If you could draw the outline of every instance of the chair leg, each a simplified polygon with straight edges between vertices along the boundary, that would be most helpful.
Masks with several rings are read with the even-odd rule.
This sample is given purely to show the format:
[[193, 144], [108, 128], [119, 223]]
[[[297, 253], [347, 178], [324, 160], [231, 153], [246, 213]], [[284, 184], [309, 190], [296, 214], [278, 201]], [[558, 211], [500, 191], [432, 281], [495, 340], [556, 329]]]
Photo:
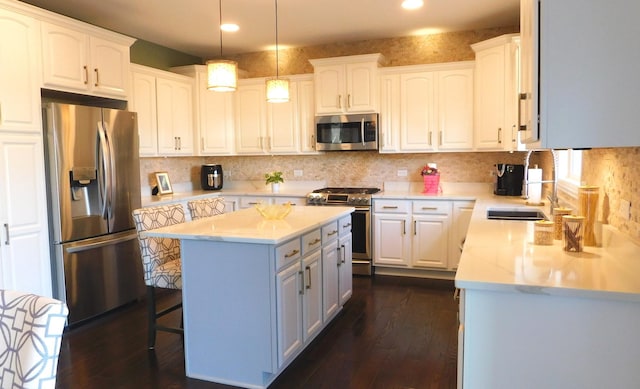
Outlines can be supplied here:
[[147, 286], [147, 299], [148, 321], [148, 349], [152, 350], [155, 348], [156, 332], [156, 311], [155, 292], [155, 288], [151, 286]]

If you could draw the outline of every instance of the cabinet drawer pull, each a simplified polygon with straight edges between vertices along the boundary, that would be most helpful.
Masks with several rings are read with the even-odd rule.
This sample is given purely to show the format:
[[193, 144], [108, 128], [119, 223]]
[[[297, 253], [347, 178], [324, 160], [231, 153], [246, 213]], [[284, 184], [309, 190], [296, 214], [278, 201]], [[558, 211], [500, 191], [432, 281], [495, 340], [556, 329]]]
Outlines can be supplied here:
[[311, 289], [311, 270], [310, 266], [306, 266], [305, 269], [307, 273], [308, 281], [307, 286], [306, 284], [306, 289]]
[[381, 208], [386, 209], [398, 209], [398, 206], [384, 206]]
[[100, 83], [99, 80], [99, 73], [98, 68], [94, 68], [95, 76], [96, 80], [94, 86], [98, 87]]
[[321, 240], [320, 238], [319, 238], [317, 238], [313, 241], [308, 243], [308, 246], [312, 246], [322, 241]]
[[293, 249], [291, 253], [287, 254], [285, 254], [284, 258], [290, 258], [296, 255], [300, 252], [298, 249]]
[[337, 234], [338, 231], [336, 230], [334, 230], [332, 231], [328, 233], [327, 232], [327, 236], [331, 236]]
[[8, 223], [4, 223], [4, 227], [6, 232], [6, 236], [5, 245], [10, 245], [10, 236], [9, 225]]
[[439, 208], [435, 207], [423, 207], [420, 209], [425, 210], [436, 210]]
[[343, 227], [343, 228], [347, 228], [352, 226], [352, 223], [346, 223], [348, 224], [344, 224]]

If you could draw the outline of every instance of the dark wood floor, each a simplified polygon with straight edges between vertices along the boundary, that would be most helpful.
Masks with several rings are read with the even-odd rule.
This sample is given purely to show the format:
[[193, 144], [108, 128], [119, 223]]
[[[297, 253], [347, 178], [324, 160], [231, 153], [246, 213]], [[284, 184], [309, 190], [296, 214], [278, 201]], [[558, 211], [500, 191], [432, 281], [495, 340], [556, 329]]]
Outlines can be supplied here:
[[[354, 295], [339, 315], [275, 381], [269, 389], [292, 388], [380, 388], [389, 389], [456, 388], [457, 330], [457, 304], [453, 298], [453, 282], [447, 281], [382, 276], [354, 278]], [[167, 333], [159, 333], [155, 352], [146, 351], [145, 306], [141, 301], [68, 331], [64, 335], [59, 364], [57, 388], [191, 388], [232, 388], [228, 386], [192, 379], [185, 377], [183, 347], [180, 336]], [[166, 294], [160, 300], [168, 303], [180, 296], [175, 294]]]

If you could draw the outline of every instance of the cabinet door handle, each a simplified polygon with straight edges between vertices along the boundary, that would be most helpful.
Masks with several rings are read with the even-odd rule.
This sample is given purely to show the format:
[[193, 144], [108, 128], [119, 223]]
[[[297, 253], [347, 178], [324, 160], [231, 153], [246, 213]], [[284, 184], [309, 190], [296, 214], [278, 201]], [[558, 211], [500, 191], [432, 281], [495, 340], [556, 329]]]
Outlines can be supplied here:
[[317, 238], [313, 241], [308, 243], [308, 246], [312, 246], [320, 242], [322, 240], [319, 238]]
[[336, 234], [338, 232], [337, 230], [333, 230], [332, 232], [327, 233], [327, 236], [331, 236]]
[[285, 254], [284, 258], [290, 258], [296, 255], [300, 252], [298, 249], [295, 249], [290, 252], [292, 253], [286, 254]]
[[311, 284], [311, 270], [310, 266], [306, 266], [305, 269], [307, 273], [308, 281], [307, 286], [306, 284], [306, 289], [311, 289], [312, 285]]
[[84, 66], [83, 67], [85, 75], [84, 85], [88, 84], [88, 69], [86, 65]]
[[403, 235], [406, 235], [406, 221], [403, 221]]
[[429, 131], [428, 136], [428, 143], [430, 147], [432, 144], [432, 133], [433, 132]]
[[342, 259], [341, 263], [344, 264], [346, 263], [346, 250], [345, 245], [341, 245], [342, 251]]
[[181, 150], [181, 137], [178, 137], [178, 149]]
[[415, 236], [417, 233], [417, 222], [418, 221], [414, 220], [413, 225], [413, 232]]
[[525, 125], [520, 124], [522, 123], [522, 106], [523, 100], [525, 103], [528, 99], [527, 93], [521, 93], [519, 94], [518, 107], [517, 113], [518, 121], [518, 130], [521, 131], [526, 131], [527, 129], [526, 123]]
[[502, 129], [500, 128], [498, 128], [498, 144], [501, 144], [502, 142]]
[[[338, 258], [342, 257], [344, 255], [340, 253], [343, 251], [344, 245], [343, 245], [336, 247]], [[337, 267], [340, 267], [342, 262], [340, 261], [342, 260], [338, 259], [336, 262]]]
[[5, 233], [6, 231], [6, 236], [5, 245], [10, 245], [10, 234], [9, 225], [8, 223], [4, 223]]
[[341, 95], [336, 96], [338, 97], [337, 102], [337, 106], [338, 108], [342, 108], [341, 97]]
[[304, 272], [300, 271], [298, 272], [300, 279], [300, 286], [299, 293], [300, 295], [304, 295], [304, 291], [305, 287], [304, 282], [305, 284], [303, 273]]
[[512, 142], [515, 144], [517, 140], [516, 131], [516, 125], [513, 125], [512, 128], [512, 132], [511, 130], [512, 136]]
[[98, 87], [100, 83], [99, 80], [99, 73], [98, 68], [94, 68], [95, 76], [96, 80], [94, 86]]
[[347, 96], [347, 108], [351, 108], [351, 96], [349, 93]]
[[441, 146], [443, 141], [443, 132], [441, 131], [439, 131], [438, 145]]

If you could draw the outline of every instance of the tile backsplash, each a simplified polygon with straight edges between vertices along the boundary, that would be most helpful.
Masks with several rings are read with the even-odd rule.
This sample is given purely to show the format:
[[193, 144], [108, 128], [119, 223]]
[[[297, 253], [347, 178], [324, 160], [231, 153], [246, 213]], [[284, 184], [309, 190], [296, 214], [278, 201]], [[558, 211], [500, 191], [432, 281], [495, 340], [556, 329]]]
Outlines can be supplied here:
[[[494, 163], [522, 163], [525, 153], [519, 152], [422, 153], [414, 154], [382, 154], [372, 151], [341, 151], [315, 155], [297, 156], [254, 156], [208, 157], [150, 158], [141, 158], [141, 187], [154, 185], [154, 171], [167, 171], [173, 183], [191, 183], [198, 188], [200, 184], [200, 168], [202, 164], [222, 164], [225, 182], [231, 181], [262, 180], [265, 173], [276, 170], [283, 171], [286, 181], [304, 181], [325, 180], [329, 186], [372, 186], [381, 187], [384, 181], [421, 181], [420, 170], [428, 162], [436, 163], [441, 173], [441, 180], [445, 182], [468, 182], [489, 183], [493, 182]], [[398, 171], [407, 171], [407, 176], [399, 176]], [[294, 176], [294, 170], [300, 171], [302, 176]]]

